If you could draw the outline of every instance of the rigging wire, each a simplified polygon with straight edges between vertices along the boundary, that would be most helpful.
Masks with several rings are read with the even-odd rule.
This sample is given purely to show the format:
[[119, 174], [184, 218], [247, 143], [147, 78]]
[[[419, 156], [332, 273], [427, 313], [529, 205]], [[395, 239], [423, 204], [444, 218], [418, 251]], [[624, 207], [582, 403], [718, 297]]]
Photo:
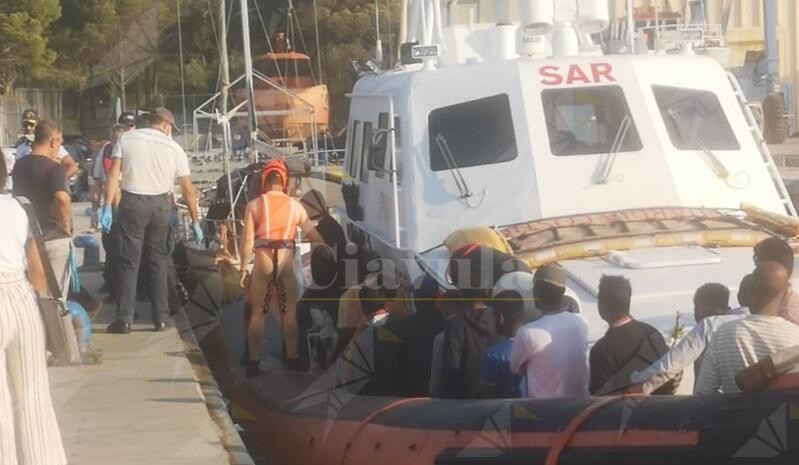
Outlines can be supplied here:
[[272, 55], [272, 60], [274, 63], [279, 79], [281, 83], [285, 84], [281, 70], [278, 61], [274, 55], [275, 51], [273, 47], [270, 35], [259, 6], [257, 0], [255, 3], [256, 13], [259, 19], [264, 35], [266, 39], [269, 50]]
[[323, 83], [322, 69], [320, 40], [319, 29], [318, 17], [317, 6], [317, 0], [313, 0], [314, 18], [315, 35], [317, 62], [318, 72], [319, 84]]
[[182, 31], [181, 8], [180, 9], [181, 0], [176, 0], [177, 10], [177, 22], [178, 32], [179, 54], [179, 58], [180, 62], [179, 67], [180, 72], [182, 108], [183, 118], [183, 131], [185, 131], [187, 124], [186, 118], [187, 114], [186, 96], [185, 87], [184, 59], [183, 46]]
[[[287, 51], [292, 52], [294, 49], [295, 38], [294, 19], [294, 9], [293, 5], [292, 0], [288, 0], [288, 18], [287, 16], [288, 23], [289, 35], [289, 39]], [[298, 78], [299, 74], [298, 64], [297, 60], [291, 60], [294, 66], [294, 76]], [[287, 71], [289, 66], [287, 62]], [[303, 45], [303, 49], [305, 49], [304, 44]], [[300, 32], [301, 35], [301, 29]]]

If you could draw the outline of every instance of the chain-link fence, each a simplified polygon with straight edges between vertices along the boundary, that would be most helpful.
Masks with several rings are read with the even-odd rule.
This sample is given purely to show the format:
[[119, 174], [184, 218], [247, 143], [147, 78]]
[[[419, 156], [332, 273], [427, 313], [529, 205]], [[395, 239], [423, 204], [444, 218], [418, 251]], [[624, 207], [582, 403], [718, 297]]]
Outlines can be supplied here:
[[25, 109], [31, 108], [36, 110], [42, 118], [54, 119], [58, 121], [62, 120], [62, 92], [58, 90], [34, 89], [17, 89], [14, 95], [8, 95], [0, 96], [0, 147], [8, 147], [15, 142], [21, 130], [21, 116]]

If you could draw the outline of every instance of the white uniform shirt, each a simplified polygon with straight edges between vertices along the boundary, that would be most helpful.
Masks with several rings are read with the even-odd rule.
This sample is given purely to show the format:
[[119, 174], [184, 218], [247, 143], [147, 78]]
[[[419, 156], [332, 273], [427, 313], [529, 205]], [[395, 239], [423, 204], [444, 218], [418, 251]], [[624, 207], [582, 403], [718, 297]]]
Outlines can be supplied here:
[[0, 214], [4, 220], [5, 226], [0, 229], [0, 272], [24, 273], [26, 268], [26, 263], [25, 246], [29, 232], [28, 218], [24, 210], [20, 205], [17, 200], [10, 195], [4, 194], [0, 194]]
[[521, 327], [513, 340], [510, 363], [513, 372], [525, 375], [527, 396], [534, 398], [579, 397], [588, 396], [589, 371], [587, 354], [588, 348], [588, 321], [580, 315], [564, 311], [556, 314], [544, 315], [539, 319]]
[[172, 192], [177, 178], [190, 176], [190, 169], [186, 154], [178, 144], [164, 133], [156, 129], [148, 128], [129, 131], [122, 136], [114, 148], [112, 158], [122, 158], [122, 176], [121, 187], [123, 191], [139, 195], [159, 195]]

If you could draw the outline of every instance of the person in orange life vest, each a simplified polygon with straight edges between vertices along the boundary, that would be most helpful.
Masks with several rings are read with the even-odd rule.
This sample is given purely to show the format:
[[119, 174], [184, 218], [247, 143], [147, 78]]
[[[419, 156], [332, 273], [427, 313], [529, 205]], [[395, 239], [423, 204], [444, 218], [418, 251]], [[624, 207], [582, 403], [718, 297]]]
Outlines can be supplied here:
[[[301, 229], [303, 238], [313, 243], [324, 243], [323, 239], [311, 222], [305, 209], [298, 201], [287, 194], [289, 175], [284, 161], [279, 158], [271, 161], [264, 167], [261, 176], [261, 196], [249, 202], [245, 210], [243, 231], [240, 248], [241, 272], [240, 280], [242, 287], [248, 288], [252, 309], [247, 330], [248, 359], [247, 366], [247, 376], [254, 376], [258, 374], [260, 348], [263, 340], [266, 311], [274, 311], [283, 333], [284, 356], [290, 369], [298, 365], [298, 331], [296, 318], [297, 286], [294, 270], [294, 252], [297, 227]], [[251, 280], [248, 265], [254, 252], [255, 258]]]

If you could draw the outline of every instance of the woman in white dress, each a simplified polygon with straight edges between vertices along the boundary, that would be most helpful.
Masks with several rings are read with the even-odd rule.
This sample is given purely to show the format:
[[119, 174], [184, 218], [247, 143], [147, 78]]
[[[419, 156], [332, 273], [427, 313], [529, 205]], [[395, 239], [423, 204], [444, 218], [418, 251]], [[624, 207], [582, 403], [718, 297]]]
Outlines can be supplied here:
[[[0, 195], [0, 216], [5, 224], [0, 229], [0, 465], [64, 465], [66, 460], [50, 394], [46, 360], [45, 336], [35, 293], [46, 293], [46, 282], [41, 262], [34, 241], [30, 238], [28, 217], [17, 201], [4, 191]], [[8, 175], [4, 158], [0, 155], [0, 186], [4, 186]]]

